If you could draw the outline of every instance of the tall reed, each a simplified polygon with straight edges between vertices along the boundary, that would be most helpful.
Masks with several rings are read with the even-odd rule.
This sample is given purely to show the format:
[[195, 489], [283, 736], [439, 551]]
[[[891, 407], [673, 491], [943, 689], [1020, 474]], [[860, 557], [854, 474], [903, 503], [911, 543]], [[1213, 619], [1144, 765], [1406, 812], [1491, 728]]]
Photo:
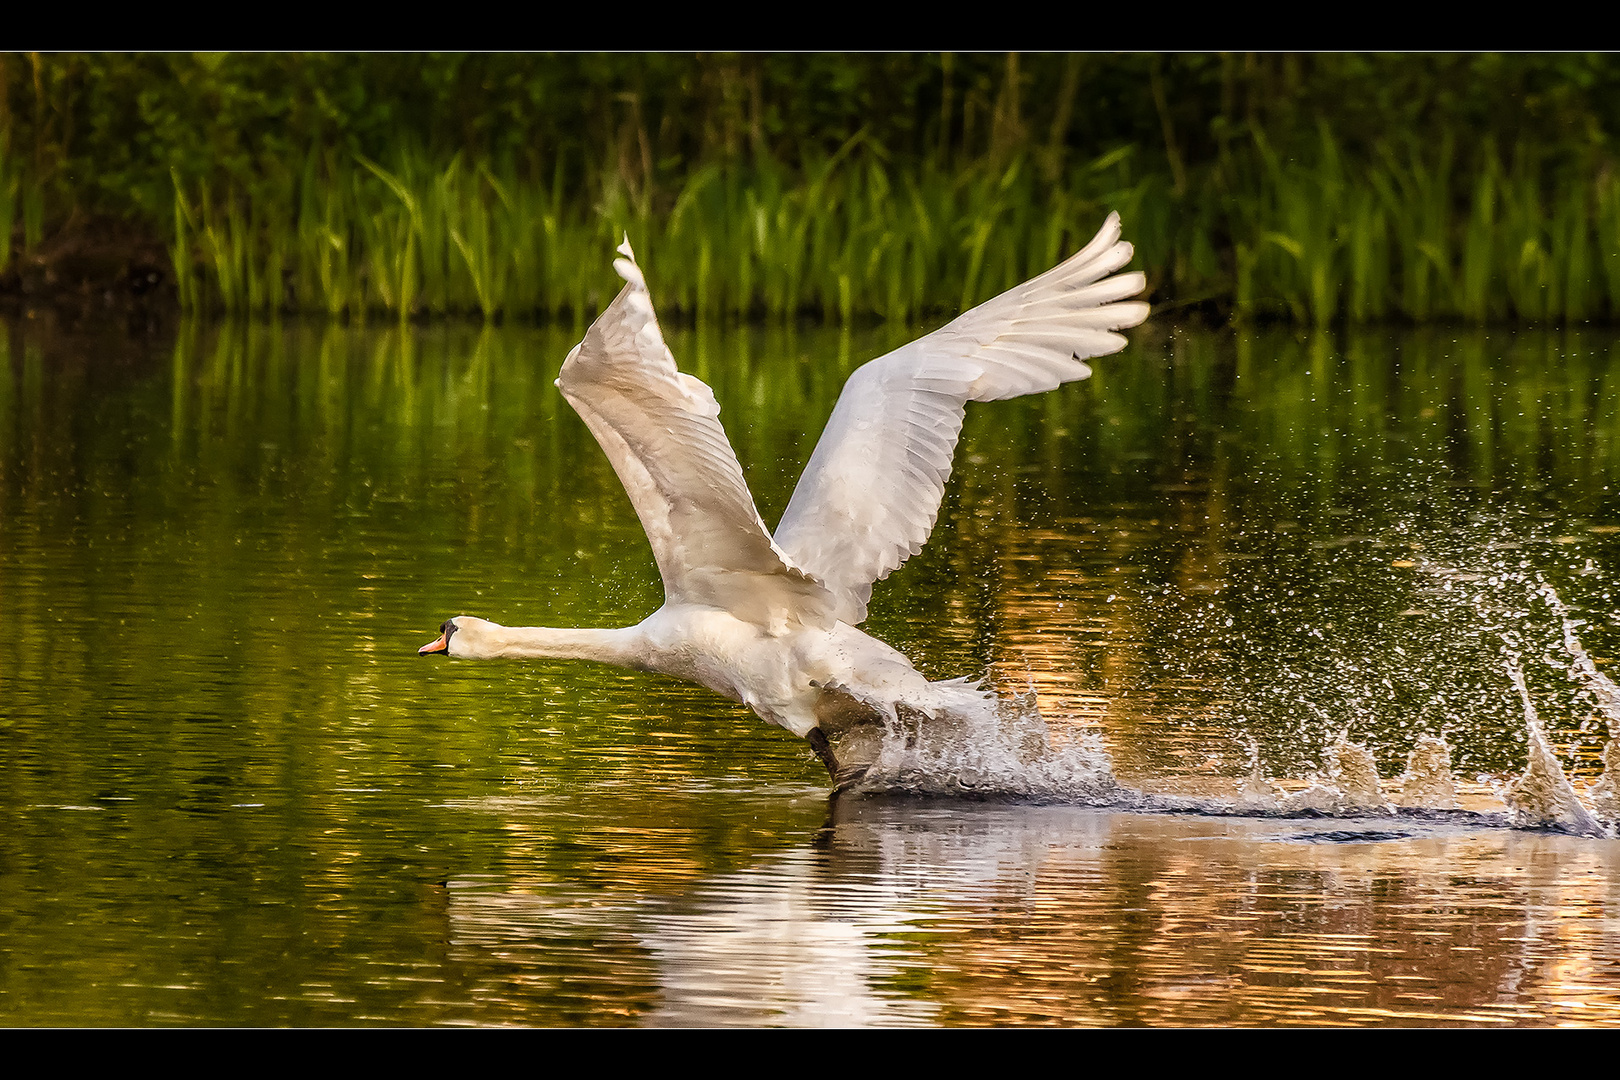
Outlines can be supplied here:
[[603, 169], [589, 200], [566, 188], [564, 161], [434, 160], [407, 149], [387, 163], [322, 151], [251, 192], [175, 182], [173, 258], [180, 303], [187, 309], [237, 313], [316, 312], [353, 318], [464, 315], [483, 319], [590, 318], [618, 287], [606, 256], [627, 234], [656, 286], [662, 310], [696, 320], [815, 317], [847, 323], [864, 317], [912, 322], [969, 307], [1051, 266], [1088, 240], [1108, 210], [1120, 210], [1157, 299], [1173, 303], [1216, 302], [1238, 320], [1279, 319], [1311, 325], [1429, 320], [1561, 322], [1620, 317], [1620, 180], [1613, 172], [1551, 167], [1523, 150], [1507, 155], [1488, 143], [1470, 149], [1469, 170], [1460, 170], [1457, 147], [1396, 140], [1352, 157], [1324, 123], [1308, 151], [1286, 155], [1258, 135], [1180, 190], [1129, 145], [1053, 174], [1027, 153], [947, 165], [934, 158], [898, 164], [862, 131], [829, 155], [807, 145], [794, 165], [762, 153], [746, 164], [695, 167], [672, 191], [633, 186], [614, 169]]

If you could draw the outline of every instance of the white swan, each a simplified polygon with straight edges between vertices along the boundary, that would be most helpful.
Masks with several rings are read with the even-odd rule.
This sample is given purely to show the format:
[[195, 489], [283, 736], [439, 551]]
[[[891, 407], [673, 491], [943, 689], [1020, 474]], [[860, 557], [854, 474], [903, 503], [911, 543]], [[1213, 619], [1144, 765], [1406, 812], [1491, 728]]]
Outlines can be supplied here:
[[718, 417], [719, 408], [709, 386], [677, 369], [661, 335], [644, 279], [626, 239], [613, 266], [627, 284], [568, 356], [555, 383], [605, 450], [643, 525], [663, 581], [666, 603], [641, 623], [622, 629], [509, 628], [476, 617], [455, 616], [420, 653], [463, 658], [574, 658], [657, 671], [701, 684], [810, 742], [841, 787], [855, 778], [850, 767], [841, 770], [828, 738], [863, 721], [894, 719], [901, 709], [928, 716], [969, 699], [981, 705], [988, 694], [964, 679], [930, 683], [897, 651], [856, 628], [865, 617], [872, 586], [921, 549], [936, 521], [967, 401], [989, 401], [1046, 391], [1091, 374], [1083, 359], [1118, 352], [1127, 342], [1117, 331], [1144, 322], [1149, 305], [1128, 299], [1146, 288], [1142, 272], [1116, 274], [1133, 256], [1113, 213], [1093, 241], [1057, 267], [963, 314], [942, 328], [860, 367], [849, 378], [773, 537], [761, 519]]

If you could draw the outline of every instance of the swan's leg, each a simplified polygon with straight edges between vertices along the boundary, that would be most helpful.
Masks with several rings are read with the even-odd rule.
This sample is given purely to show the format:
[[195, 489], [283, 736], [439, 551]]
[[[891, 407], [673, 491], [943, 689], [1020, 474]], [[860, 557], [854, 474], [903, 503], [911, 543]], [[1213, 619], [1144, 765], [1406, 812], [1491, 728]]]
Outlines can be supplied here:
[[871, 762], [840, 764], [827, 737], [820, 728], [816, 727], [811, 729], [806, 738], [826, 766], [833, 781], [835, 793], [841, 792], [857, 783], [864, 777], [871, 766]]
[[828, 769], [829, 776], [836, 779], [839, 770], [839, 766], [829, 741], [826, 736], [819, 727], [814, 727], [807, 733], [806, 737], [814, 751]]

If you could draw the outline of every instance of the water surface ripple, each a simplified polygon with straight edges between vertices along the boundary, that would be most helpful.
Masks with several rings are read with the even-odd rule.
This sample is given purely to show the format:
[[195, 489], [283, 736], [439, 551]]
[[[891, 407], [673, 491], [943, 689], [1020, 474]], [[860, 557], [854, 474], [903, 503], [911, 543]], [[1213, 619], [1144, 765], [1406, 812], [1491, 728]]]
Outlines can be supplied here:
[[[578, 330], [227, 325], [162, 335], [59, 328], [46, 319], [0, 326], [0, 613], [0, 1023], [43, 1024], [1612, 1024], [1620, 1022], [1620, 848], [1603, 756], [1620, 729], [1614, 584], [1620, 561], [1620, 338], [1598, 332], [1295, 334], [1150, 329], [1083, 385], [970, 410], [939, 525], [927, 549], [876, 589], [868, 627], [937, 678], [982, 674], [1002, 693], [1033, 695], [1054, 744], [1112, 772], [1086, 806], [997, 801], [947, 752], [930, 758], [929, 785], [975, 797], [827, 800], [825, 773], [803, 743], [702, 690], [658, 677], [583, 665], [432, 663], [414, 655], [447, 615], [476, 614], [511, 624], [623, 626], [658, 606], [658, 577], [638, 522], [605, 459], [550, 384]], [[848, 370], [913, 331], [675, 330], [669, 341], [681, 365], [711, 383], [765, 520], [776, 521]]]

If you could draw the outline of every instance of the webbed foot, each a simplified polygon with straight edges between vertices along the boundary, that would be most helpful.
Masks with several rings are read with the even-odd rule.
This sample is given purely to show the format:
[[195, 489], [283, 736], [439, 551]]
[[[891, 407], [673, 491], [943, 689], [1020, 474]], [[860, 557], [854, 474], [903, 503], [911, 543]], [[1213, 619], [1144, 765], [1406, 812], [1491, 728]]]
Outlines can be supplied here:
[[842, 792], [860, 781], [870, 768], [871, 762], [853, 762], [846, 764], [841, 764], [824, 732], [818, 727], [810, 730], [806, 737], [812, 748], [827, 768], [834, 785], [834, 793]]

